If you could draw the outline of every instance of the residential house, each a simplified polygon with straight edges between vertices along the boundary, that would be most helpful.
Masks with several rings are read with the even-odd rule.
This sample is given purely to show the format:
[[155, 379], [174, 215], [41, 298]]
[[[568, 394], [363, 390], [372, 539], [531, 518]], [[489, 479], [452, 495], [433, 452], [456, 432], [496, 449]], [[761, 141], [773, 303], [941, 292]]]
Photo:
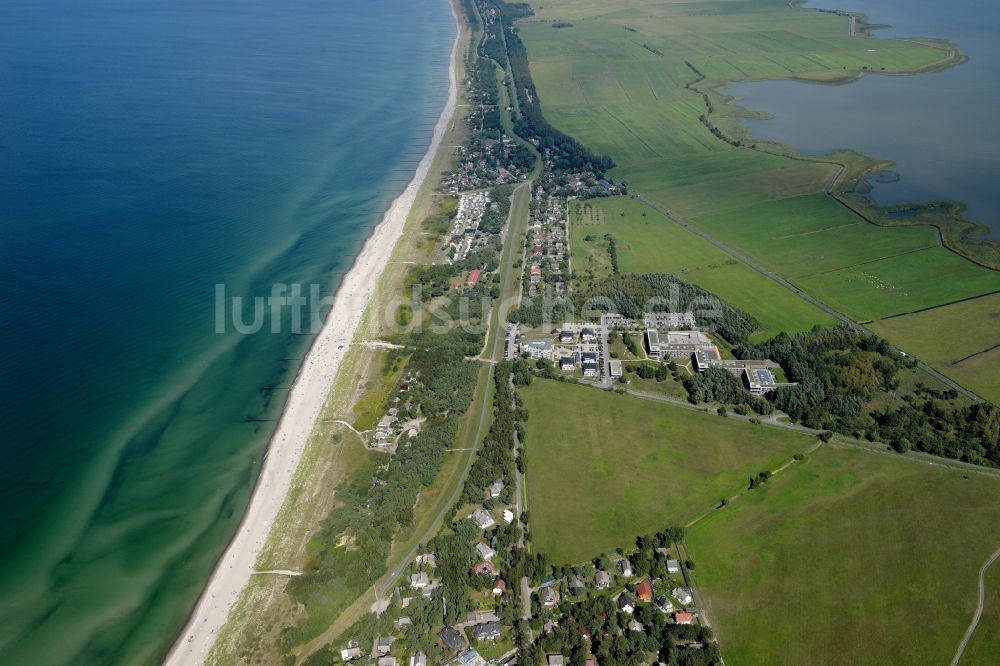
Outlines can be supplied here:
[[583, 580], [578, 576], [573, 575], [571, 578], [568, 585], [573, 594], [579, 594], [581, 590], [585, 589], [586, 586]]
[[606, 571], [598, 571], [595, 576], [595, 584], [598, 589], [606, 589], [610, 586], [612, 578], [610, 573]]
[[682, 604], [686, 605], [692, 603], [693, 599], [692, 593], [689, 589], [677, 587], [672, 591], [672, 595]]
[[485, 530], [491, 528], [496, 524], [491, 514], [487, 511], [481, 508], [474, 510], [470, 517], [480, 530], [481, 529]]
[[504, 488], [504, 483], [501, 479], [497, 479], [488, 487], [484, 490], [485, 499], [496, 499], [500, 496]]
[[394, 625], [397, 630], [401, 630], [404, 628], [412, 625], [412, 619], [408, 616], [402, 616], [395, 620]]
[[576, 366], [576, 360], [574, 356], [562, 356], [560, 359], [560, 371], [571, 371], [575, 370]]
[[547, 655], [547, 666], [565, 666], [565, 657], [561, 654], [556, 654], [552, 655]]
[[643, 625], [639, 621], [635, 619], [631, 619], [627, 625], [628, 629], [633, 632], [643, 632]]
[[460, 632], [450, 626], [445, 626], [438, 634], [439, 639], [445, 648], [456, 653], [462, 650], [466, 647], [466, 643]]
[[493, 641], [500, 637], [502, 630], [502, 626], [500, 622], [494, 621], [474, 625], [472, 631], [473, 637], [478, 641], [484, 641], [488, 640]]
[[546, 607], [553, 607], [559, 602], [559, 593], [551, 587], [546, 587], [542, 589], [541, 596], [542, 605]]
[[494, 596], [500, 596], [504, 594], [506, 587], [505, 581], [501, 577], [494, 580], [492, 592]]
[[559, 342], [563, 344], [569, 344], [574, 342], [576, 338], [575, 333], [571, 330], [560, 330], [559, 335]]
[[620, 610], [631, 615], [635, 609], [634, 602], [628, 594], [623, 592], [618, 599], [618, 605]]
[[422, 564], [429, 567], [436, 567], [436, 556], [432, 553], [425, 553], [416, 556], [416, 564]]
[[485, 666], [486, 662], [484, 658], [474, 649], [469, 649], [459, 654], [456, 660], [456, 666]]
[[693, 615], [689, 612], [681, 611], [676, 613], [675, 612], [674, 620], [676, 624], [681, 625], [691, 625], [693, 622]]
[[597, 335], [594, 329], [590, 328], [582, 328], [580, 332], [580, 336], [582, 341], [587, 342], [591, 342], [596, 341]]
[[598, 362], [598, 357], [596, 353], [592, 352], [586, 352], [581, 355], [581, 363], [584, 376], [591, 377], [599, 375]]
[[380, 636], [376, 639], [375, 648], [375, 654], [380, 657], [388, 654], [391, 650], [392, 646], [396, 639], [392, 636]]
[[482, 560], [487, 561], [492, 559], [495, 554], [495, 551], [485, 543], [481, 542], [476, 545], [476, 549], [479, 556]]
[[475, 574], [481, 576], [491, 576], [495, 574], [494, 568], [492, 562], [488, 561], [484, 561], [477, 564], [473, 569]]
[[509, 509], [503, 509], [502, 515], [504, 522], [509, 525], [513, 523], [515, 516], [514, 512]]
[[545, 635], [549, 635], [553, 633], [558, 626], [558, 622], [553, 620], [549, 620], [544, 623], [543, 627], [543, 631]]
[[416, 651], [410, 658], [409, 666], [427, 666], [427, 658], [425, 654], [421, 651]]
[[632, 566], [630, 562], [627, 558], [622, 558], [619, 564], [623, 577], [631, 577], [634, 575]]
[[341, 649], [340, 654], [342, 661], [349, 661], [357, 658], [361, 656], [361, 652], [360, 647], [356, 646], [352, 646], [345, 648]]
[[428, 587], [430, 580], [428, 575], [424, 572], [418, 572], [410, 576], [410, 586], [414, 589], [422, 589]]
[[678, 560], [667, 560], [666, 564], [667, 570], [669, 574], [675, 574], [680, 572], [680, 566]]
[[397, 666], [397, 661], [395, 657], [391, 656], [384, 656], [379, 658], [377, 662], [377, 666]]
[[636, 594], [640, 601], [647, 602], [652, 601], [652, 586], [649, 581], [644, 579], [636, 583], [635, 588]]
[[671, 601], [665, 596], [661, 595], [656, 598], [656, 604], [660, 611], [666, 613], [672, 613], [674, 609]]

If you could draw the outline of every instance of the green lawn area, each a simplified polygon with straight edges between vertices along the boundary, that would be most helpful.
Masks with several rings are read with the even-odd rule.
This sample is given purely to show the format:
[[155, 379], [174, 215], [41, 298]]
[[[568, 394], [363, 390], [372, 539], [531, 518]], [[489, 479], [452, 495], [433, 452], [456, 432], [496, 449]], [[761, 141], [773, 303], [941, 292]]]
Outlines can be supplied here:
[[986, 583], [986, 601], [980, 623], [968, 645], [961, 661], [961, 665], [982, 664], [993, 664], [1000, 653], [1000, 565], [999, 561], [994, 563], [988, 571], [985, 579]]
[[[1000, 520], [1000, 479], [961, 472], [880, 454], [828, 446], [691, 528], [687, 541], [689, 553], [697, 562], [696, 579], [728, 664], [948, 664], [975, 609], [978, 569], [998, 544]], [[985, 654], [995, 647], [1000, 626], [1000, 586], [993, 577], [982, 627]], [[969, 659], [967, 664], [996, 662]]]
[[[621, 271], [634, 273], [663, 272], [671, 273], [700, 286], [753, 315], [764, 324], [755, 338], [766, 339], [781, 331], [796, 332], [808, 330], [817, 324], [827, 325], [835, 323], [833, 318], [781, 286], [734, 259], [707, 241], [690, 232], [640, 201], [626, 197], [608, 197], [572, 205], [570, 226], [574, 276], [584, 276], [589, 269], [598, 277], [610, 274], [610, 262], [603, 236], [608, 233], [615, 237]], [[584, 240], [592, 235], [595, 240]]]
[[532, 547], [547, 554], [553, 562], [578, 563], [619, 547], [632, 545], [636, 536], [687, 522], [718, 504], [722, 497], [738, 492], [758, 472], [778, 467], [795, 453], [807, 449], [817, 441], [812, 437], [653, 401], [563, 382], [539, 380], [521, 391], [530, 418], [525, 424], [526, 475]]
[[[864, 322], [1000, 290], [1000, 273], [984, 269], [944, 249], [932, 227], [877, 227], [861, 220], [824, 193], [840, 167], [830, 163], [796, 159], [733, 146], [715, 137], [699, 118], [707, 113], [730, 136], [752, 143], [735, 105], [719, 91], [738, 81], [795, 78], [830, 81], [860, 74], [864, 69], [895, 74], [919, 70], [946, 57], [942, 47], [922, 40], [849, 36], [847, 17], [789, 6], [787, 0], [734, 0], [696, 3], [643, 0], [552, 0], [531, 3], [537, 15], [519, 23], [544, 113], [554, 126], [617, 162], [612, 176], [685, 221], [695, 224], [846, 315]], [[643, 219], [629, 226], [608, 220], [618, 241], [621, 270], [673, 271], [759, 318], [765, 325], [761, 338], [783, 329], [792, 332], [831, 320], [757, 275], [678, 229]], [[1000, 390], [1000, 353], [991, 353], [942, 371], [982, 392]], [[905, 333], [917, 349], [939, 344], [941, 339], [917, 329]], [[710, 96], [714, 110], [711, 114], [700, 94], [684, 87], [697, 81], [700, 74], [706, 78], [698, 86]], [[853, 168], [863, 162], [862, 156], [841, 151], [837, 157]], [[572, 28], [552, 29], [552, 20], [572, 21]]]
[[1000, 293], [925, 311], [873, 322], [869, 327], [941, 372], [953, 377], [985, 398], [1000, 405], [1000, 348]]

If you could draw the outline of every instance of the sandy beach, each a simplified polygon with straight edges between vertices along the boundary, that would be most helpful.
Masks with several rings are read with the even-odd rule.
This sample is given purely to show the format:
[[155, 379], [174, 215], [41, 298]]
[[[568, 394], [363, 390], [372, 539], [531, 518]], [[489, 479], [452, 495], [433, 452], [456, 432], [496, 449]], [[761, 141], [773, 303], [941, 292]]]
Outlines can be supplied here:
[[288, 491], [312, 430], [363, 315], [372, 298], [377, 283], [401, 235], [418, 191], [427, 176], [455, 110], [457, 99], [456, 61], [459, 41], [457, 36], [451, 54], [449, 96], [434, 129], [432, 140], [410, 183], [394, 201], [364, 245], [340, 286], [325, 324], [307, 354], [296, 378], [283, 413], [269, 445], [264, 463], [250, 502], [239, 528], [214, 570], [190, 618], [165, 659], [168, 665], [201, 664], [227, 620], [230, 609], [255, 570], [255, 564]]

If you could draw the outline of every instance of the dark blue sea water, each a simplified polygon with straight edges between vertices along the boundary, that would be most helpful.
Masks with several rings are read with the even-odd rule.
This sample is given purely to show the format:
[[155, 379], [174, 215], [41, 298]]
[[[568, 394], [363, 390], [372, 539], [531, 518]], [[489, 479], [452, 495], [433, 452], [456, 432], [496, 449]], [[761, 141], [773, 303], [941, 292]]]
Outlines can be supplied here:
[[0, 4], [0, 350], [0, 428], [0, 664], [154, 663], [172, 642], [245, 507], [273, 423], [245, 419], [275, 417], [285, 394], [263, 388], [288, 385], [311, 338], [290, 333], [216, 334], [213, 287], [222, 282], [233, 295], [266, 295], [275, 282], [319, 283], [328, 295], [373, 224], [410, 178], [447, 95], [447, 65], [455, 30], [447, 0], [35, 0]]
[[[870, 23], [892, 25], [874, 33], [881, 37], [923, 36], [947, 39], [959, 46], [970, 59], [966, 63], [941, 72], [903, 77], [868, 75], [851, 84], [836, 86], [785, 81], [743, 83], [730, 87], [728, 92], [743, 98], [742, 106], [774, 115], [774, 120], [754, 120], [747, 122], [755, 135], [789, 144], [805, 152], [821, 154], [836, 148], [855, 148], [880, 159], [895, 160], [899, 182], [875, 185], [874, 197], [885, 204], [930, 200], [955, 200], [967, 203], [969, 216], [990, 226], [994, 238], [1000, 238], [1000, 147], [996, 118], [1000, 103], [1000, 39], [996, 39], [1000, 16], [1000, 4], [992, 0], [953, 0], [949, 2], [902, 0], [811, 0], [809, 6], [848, 10], [868, 15]], [[878, 40], [872, 39], [870, 48], [878, 48]]]

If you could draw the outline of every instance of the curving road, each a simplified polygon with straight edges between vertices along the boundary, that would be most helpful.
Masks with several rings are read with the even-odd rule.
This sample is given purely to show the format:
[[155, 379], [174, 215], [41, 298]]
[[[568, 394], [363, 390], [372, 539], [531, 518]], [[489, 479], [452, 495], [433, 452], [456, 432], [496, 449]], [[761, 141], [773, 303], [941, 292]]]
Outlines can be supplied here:
[[985, 576], [988, 569], [1000, 556], [1000, 548], [998, 548], [982, 566], [979, 572], [978, 581], [978, 604], [972, 620], [951, 662], [951, 666], [957, 666], [962, 656], [980, 621], [984, 606], [985, 596]]

